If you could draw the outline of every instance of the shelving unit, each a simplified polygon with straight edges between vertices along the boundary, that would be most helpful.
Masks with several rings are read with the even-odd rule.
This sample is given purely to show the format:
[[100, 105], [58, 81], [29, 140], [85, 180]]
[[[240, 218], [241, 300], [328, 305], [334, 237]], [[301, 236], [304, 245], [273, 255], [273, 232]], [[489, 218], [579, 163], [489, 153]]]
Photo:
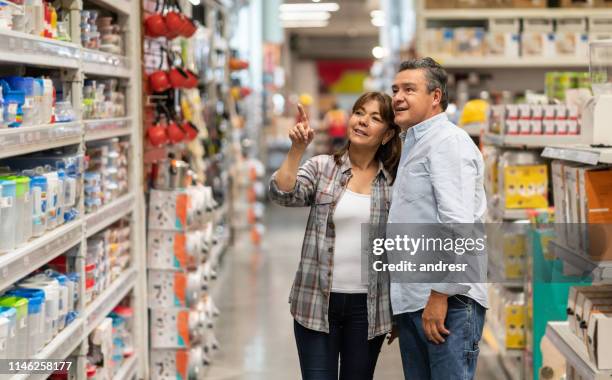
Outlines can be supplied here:
[[573, 142], [580, 138], [580, 136], [572, 135], [564, 135], [560, 136], [552, 135], [509, 135], [489, 133], [484, 133], [484, 140], [485, 144], [493, 145], [498, 147], [517, 148], [544, 149], [547, 145], [567, 144]]
[[[0, 255], [0, 290], [4, 290], [53, 259], [76, 247], [81, 250], [76, 256], [76, 270], [80, 275], [78, 317], [57, 334], [34, 358], [41, 359], [76, 358], [74, 371], [78, 379], [84, 378], [89, 334], [125, 296], [130, 295], [134, 312], [133, 334], [135, 353], [123, 363], [115, 379], [148, 378], [148, 358], [146, 295], [145, 236], [144, 200], [142, 186], [142, 124], [140, 48], [141, 12], [139, 2], [132, 0], [91, 0], [90, 4], [115, 12], [127, 32], [124, 36], [125, 55], [117, 55], [84, 48], [80, 44], [80, 11], [84, 9], [83, 1], [63, 2], [69, 7], [70, 23], [68, 29], [73, 42], [64, 42], [13, 31], [0, 30], [0, 66], [38, 68], [59, 72], [75, 112], [76, 121], [0, 130], [0, 159], [66, 146], [77, 146], [84, 152], [86, 142], [119, 137], [130, 140], [129, 192], [92, 213], [84, 214], [83, 193], [78, 208], [80, 214], [77, 219], [46, 233], [11, 251]], [[131, 267], [116, 278], [89, 306], [85, 307], [85, 255], [88, 238], [125, 216], [131, 220]], [[119, 78], [125, 84], [127, 117], [95, 120], [82, 120], [82, 84], [85, 77]], [[24, 375], [11, 376], [11, 379], [45, 379], [48, 375]]]
[[488, 8], [490, 9], [481, 8], [479, 9], [423, 9], [423, 17], [427, 19], [454, 20], [473, 20], [495, 18], [516, 18], [518, 14], [520, 18], [568, 18], [596, 16], [601, 15], [602, 8], [522, 8]]
[[529, 57], [522, 57], [512, 58], [491, 56], [473, 57], [448, 57], [424, 53], [430, 55], [434, 58], [447, 69], [519, 69], [548, 68], [552, 69], [569, 68], [588, 68], [588, 60], [574, 57], [547, 58]]
[[567, 263], [574, 268], [580, 270], [585, 275], [591, 276], [593, 280], [597, 282], [612, 279], [612, 261], [606, 261], [596, 262], [592, 260], [583, 253], [571, 249], [555, 241], [550, 241], [550, 248], [557, 258]]
[[558, 145], [553, 143], [545, 148], [542, 154], [543, 157], [553, 159], [557, 159], [591, 165], [602, 164], [612, 164], [612, 148], [596, 148], [589, 145], [582, 144]]
[[577, 336], [571, 332], [568, 322], [549, 322], [546, 331], [546, 335], [556, 347], [561, 352], [568, 362], [578, 373], [584, 380], [609, 380], [612, 376], [612, 370], [606, 371], [599, 371], [590, 360], [588, 353], [585, 348], [583, 342], [581, 342]]

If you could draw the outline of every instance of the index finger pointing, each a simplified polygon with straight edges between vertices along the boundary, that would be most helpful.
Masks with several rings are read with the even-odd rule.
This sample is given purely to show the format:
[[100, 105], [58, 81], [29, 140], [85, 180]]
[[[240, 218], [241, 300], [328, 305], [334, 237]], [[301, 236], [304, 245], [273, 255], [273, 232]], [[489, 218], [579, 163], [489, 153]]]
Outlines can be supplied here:
[[300, 116], [302, 122], [308, 122], [308, 118], [305, 111], [303, 107], [299, 102], [297, 105]]

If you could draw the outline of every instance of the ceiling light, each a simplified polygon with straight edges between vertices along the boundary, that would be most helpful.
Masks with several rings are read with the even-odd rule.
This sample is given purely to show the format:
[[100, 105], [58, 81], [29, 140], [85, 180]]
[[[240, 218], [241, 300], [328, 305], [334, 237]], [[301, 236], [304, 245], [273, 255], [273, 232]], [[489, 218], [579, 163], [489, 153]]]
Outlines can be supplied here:
[[329, 12], [304, 12], [300, 13], [296, 12], [281, 12], [278, 18], [282, 21], [325, 21], [330, 19], [331, 15]]
[[315, 3], [319, 3], [321, 1], [319, 0], [311, 0]]
[[384, 18], [372, 18], [371, 20], [371, 24], [376, 27], [382, 27], [385, 25], [385, 21]]
[[287, 29], [290, 28], [317, 28], [326, 27], [329, 25], [329, 21], [283, 21], [282, 23], [282, 27]]
[[384, 18], [384, 12], [381, 10], [374, 10], [370, 12], [371, 19], [372, 18]]
[[311, 12], [322, 11], [333, 12], [338, 11], [340, 7], [338, 3], [332, 2], [327, 3], [289, 3], [281, 4], [279, 8], [281, 12]]
[[377, 46], [372, 49], [372, 56], [373, 54], [374, 58], [379, 59], [383, 58], [385, 55], [385, 50], [381, 46]]
[[197, 6], [199, 5], [201, 1], [199, 0], [189, 0], [189, 1], [193, 6]]

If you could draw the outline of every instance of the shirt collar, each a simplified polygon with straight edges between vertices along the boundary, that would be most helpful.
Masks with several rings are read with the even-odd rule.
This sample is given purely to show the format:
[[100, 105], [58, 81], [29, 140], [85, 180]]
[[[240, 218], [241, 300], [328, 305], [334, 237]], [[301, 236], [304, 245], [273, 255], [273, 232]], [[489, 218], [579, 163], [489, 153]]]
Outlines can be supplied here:
[[404, 131], [399, 135], [404, 142], [408, 133], [412, 133], [416, 140], [418, 140], [424, 135], [435, 125], [439, 123], [444, 121], [448, 121], [448, 116], [444, 111], [438, 114], [417, 124], [405, 131]]
[[[340, 170], [343, 174], [348, 172], [352, 169], [352, 165], [349, 158], [348, 149], [343, 155], [341, 159], [341, 163]], [[377, 175], [383, 175], [386, 182], [389, 186], [393, 182], [393, 178], [389, 172], [385, 168], [381, 160], [378, 161], [379, 166]]]

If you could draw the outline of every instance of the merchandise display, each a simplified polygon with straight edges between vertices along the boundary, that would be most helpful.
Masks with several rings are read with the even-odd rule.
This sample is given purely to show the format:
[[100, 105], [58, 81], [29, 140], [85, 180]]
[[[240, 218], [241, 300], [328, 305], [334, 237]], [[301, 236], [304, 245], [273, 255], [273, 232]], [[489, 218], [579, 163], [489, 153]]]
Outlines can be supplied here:
[[116, 138], [114, 139], [91, 142], [87, 144], [86, 158], [87, 168], [84, 174], [85, 213], [90, 213], [95, 211], [104, 205], [112, 202], [128, 192], [129, 186], [128, 179], [129, 145], [129, 141], [121, 141]]

